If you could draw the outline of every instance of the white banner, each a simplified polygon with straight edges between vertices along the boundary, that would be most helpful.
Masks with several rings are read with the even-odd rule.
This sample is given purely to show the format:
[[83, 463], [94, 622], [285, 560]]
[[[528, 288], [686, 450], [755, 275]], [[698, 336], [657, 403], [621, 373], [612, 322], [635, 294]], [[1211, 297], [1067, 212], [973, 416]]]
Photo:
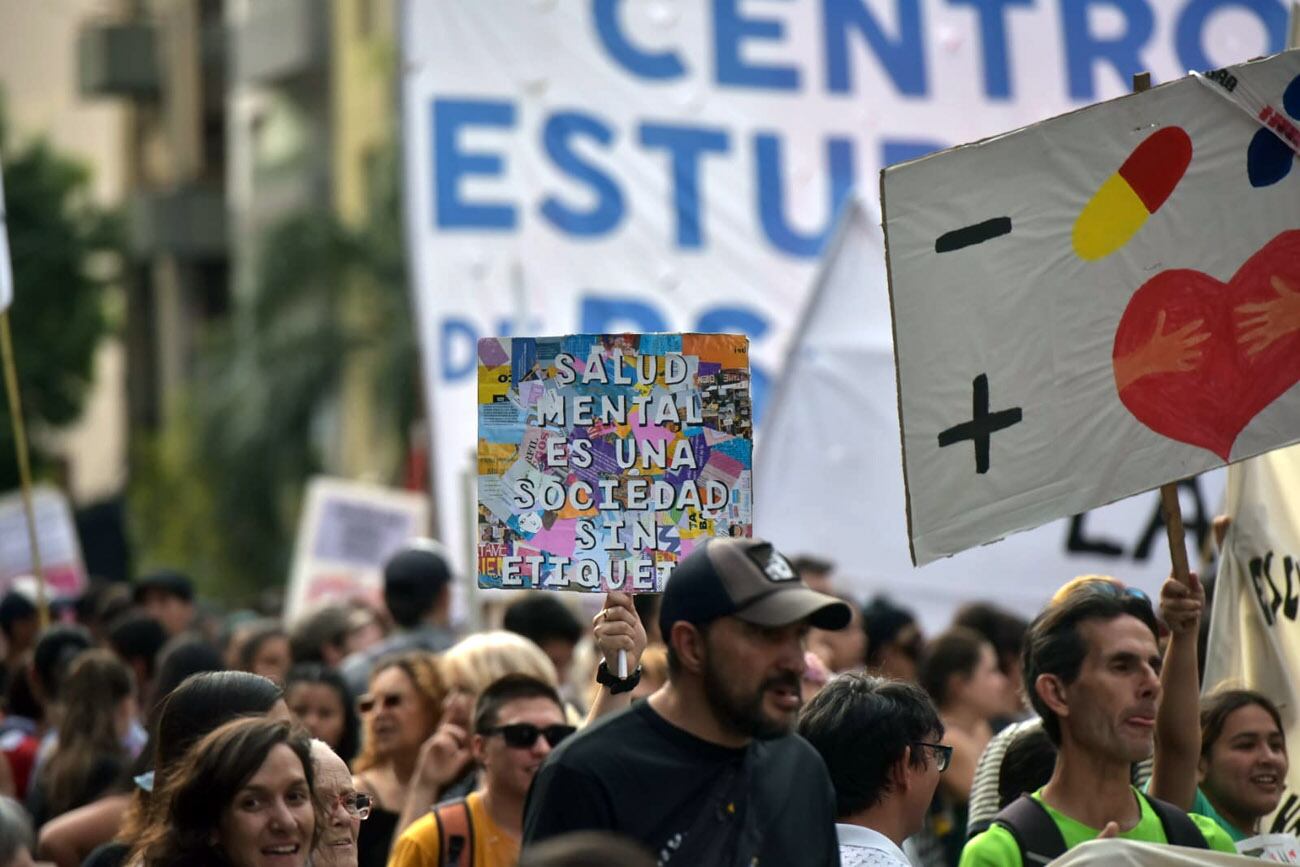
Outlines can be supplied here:
[[[1292, 753], [1300, 742], [1300, 603], [1300, 499], [1295, 495], [1300, 483], [1300, 447], [1291, 447], [1231, 466], [1228, 470], [1228, 513], [1233, 519], [1225, 539], [1212, 611], [1203, 690], [1207, 694], [1221, 688], [1244, 688], [1259, 691], [1275, 701], [1281, 713]], [[1291, 762], [1282, 803], [1272, 819], [1261, 823], [1262, 832], [1300, 834], [1300, 762]]]
[[[879, 592], [890, 592], [897, 603], [913, 608], [930, 631], [946, 628], [954, 608], [966, 601], [993, 600], [1032, 618], [1064, 581], [1081, 574], [1112, 574], [1155, 597], [1171, 566], [1157, 493], [1142, 495], [915, 568], [908, 553], [902, 468], [899, 459], [898, 405], [879, 219], [870, 203], [856, 202], [830, 246], [779, 389], [773, 401], [754, 461], [755, 534], [771, 539], [785, 554], [815, 553], [837, 562], [836, 586], [862, 599]], [[1221, 469], [1186, 482], [1179, 492], [1191, 550], [1199, 548], [1221, 504], [1225, 473]]]
[[[742, 331], [751, 338], [755, 411], [760, 422], [834, 217], [853, 187], [872, 191], [881, 165], [997, 133], [1128, 91], [1130, 74], [1146, 68], [1160, 81], [1279, 50], [1286, 35], [1286, 8], [1275, 0], [790, 0], [490, 2], [406, 0], [403, 6], [403, 117], [407, 219], [431, 417], [441, 534], [461, 558], [469, 548], [463, 487], [474, 453], [475, 348], [478, 337], [547, 333]], [[870, 459], [898, 461], [895, 449]]]

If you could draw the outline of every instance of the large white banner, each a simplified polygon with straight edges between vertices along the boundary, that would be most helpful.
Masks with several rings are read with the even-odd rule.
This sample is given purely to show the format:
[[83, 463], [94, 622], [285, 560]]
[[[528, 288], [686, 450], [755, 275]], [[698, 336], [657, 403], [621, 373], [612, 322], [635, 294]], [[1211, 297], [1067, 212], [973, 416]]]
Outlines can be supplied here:
[[[880, 166], [1013, 128], [1127, 91], [1131, 73], [1147, 68], [1160, 81], [1279, 50], [1285, 40], [1286, 10], [1278, 0], [680, 0], [407, 1], [403, 7], [403, 123], [408, 226], [430, 405], [441, 534], [461, 557], [468, 548], [464, 480], [473, 465], [476, 338], [517, 334], [637, 331], [742, 331], [750, 336], [755, 410], [761, 417], [836, 213], [853, 188], [873, 189]], [[870, 459], [897, 461], [895, 450]]]
[[[1228, 469], [1228, 513], [1233, 519], [1225, 538], [1213, 606], [1203, 685], [1205, 694], [1224, 688], [1248, 688], [1264, 693], [1276, 703], [1281, 713], [1292, 755], [1300, 741], [1300, 510], [1300, 446], [1277, 451], [1234, 465]], [[1261, 823], [1262, 832], [1300, 834], [1300, 762], [1291, 762], [1282, 803], [1272, 819]]]

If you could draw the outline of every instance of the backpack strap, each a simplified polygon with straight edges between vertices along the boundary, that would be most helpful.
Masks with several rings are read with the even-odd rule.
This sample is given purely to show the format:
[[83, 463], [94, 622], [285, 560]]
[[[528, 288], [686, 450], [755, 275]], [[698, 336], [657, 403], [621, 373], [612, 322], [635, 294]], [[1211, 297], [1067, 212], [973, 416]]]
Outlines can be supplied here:
[[433, 812], [440, 840], [439, 867], [472, 867], [474, 855], [474, 840], [473, 827], [465, 798], [461, 798], [435, 806]]
[[1022, 865], [1045, 865], [1066, 851], [1065, 841], [1057, 825], [1043, 806], [1029, 795], [1024, 794], [1006, 806], [993, 818], [993, 823], [1006, 828], [1011, 834], [1019, 848]]
[[1160, 820], [1168, 844], [1199, 849], [1209, 849], [1208, 842], [1200, 829], [1187, 812], [1174, 805], [1143, 793], [1142, 795]]

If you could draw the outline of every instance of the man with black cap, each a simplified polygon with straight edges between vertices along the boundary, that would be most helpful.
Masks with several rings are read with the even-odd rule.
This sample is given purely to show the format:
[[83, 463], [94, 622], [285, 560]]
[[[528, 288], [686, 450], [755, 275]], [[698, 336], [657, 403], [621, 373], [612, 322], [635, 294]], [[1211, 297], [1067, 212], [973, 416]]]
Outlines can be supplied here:
[[135, 604], [144, 610], [145, 614], [161, 624], [169, 637], [184, 633], [194, 625], [196, 614], [193, 584], [187, 575], [171, 570], [161, 570], [141, 577], [135, 584], [134, 593]]
[[365, 693], [370, 673], [376, 661], [388, 654], [410, 650], [444, 651], [456, 642], [456, 636], [450, 627], [451, 570], [442, 546], [432, 539], [416, 538], [390, 558], [384, 568], [384, 600], [387, 608], [398, 628], [397, 632], [382, 641], [346, 658], [340, 670], [354, 696]]
[[844, 602], [809, 589], [771, 544], [755, 539], [718, 537], [693, 550], [672, 572], [663, 595], [659, 624], [668, 647], [669, 680], [648, 699], [596, 723], [555, 750], [537, 774], [525, 808], [524, 845], [576, 830], [609, 830], [638, 840], [656, 855], [660, 865], [838, 865], [833, 789], [821, 757], [792, 731], [800, 707], [805, 638], [808, 628], [839, 629], [849, 623], [850, 613]]

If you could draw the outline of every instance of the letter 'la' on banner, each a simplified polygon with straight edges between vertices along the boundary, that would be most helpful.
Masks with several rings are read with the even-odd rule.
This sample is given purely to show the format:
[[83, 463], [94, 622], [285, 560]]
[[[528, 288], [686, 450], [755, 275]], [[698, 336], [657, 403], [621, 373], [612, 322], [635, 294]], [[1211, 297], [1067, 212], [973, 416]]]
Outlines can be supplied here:
[[[1282, 715], [1287, 742], [1293, 750], [1300, 741], [1300, 500], [1294, 495], [1300, 478], [1300, 446], [1293, 446], [1229, 466], [1226, 511], [1233, 520], [1224, 540], [1212, 610], [1203, 684], [1204, 695], [1223, 689], [1250, 689], [1264, 694], [1275, 702]], [[1295, 833], [1300, 825], [1300, 762], [1292, 761], [1279, 811], [1261, 823], [1261, 833]]]
[[7, 208], [5, 201], [3, 178], [3, 167], [0, 165], [0, 311], [8, 310], [13, 298], [13, 281], [7, 234]]
[[485, 338], [478, 342], [478, 578], [480, 587], [643, 592], [659, 591], [674, 565], [708, 537], [752, 535], [752, 417], [748, 339], [740, 334], [579, 334], [560, 337]]

